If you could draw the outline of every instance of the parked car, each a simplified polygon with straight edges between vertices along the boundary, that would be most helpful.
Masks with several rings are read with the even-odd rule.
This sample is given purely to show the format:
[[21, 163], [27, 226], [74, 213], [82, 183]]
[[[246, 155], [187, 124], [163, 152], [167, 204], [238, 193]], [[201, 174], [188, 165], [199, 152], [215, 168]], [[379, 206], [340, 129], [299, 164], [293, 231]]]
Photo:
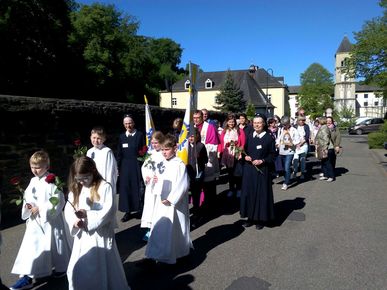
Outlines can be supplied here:
[[350, 134], [354, 134], [361, 135], [365, 133], [368, 133], [378, 131], [384, 122], [385, 121], [381, 118], [371, 118], [373, 119], [368, 119], [364, 120], [359, 123], [348, 128], [348, 133]]

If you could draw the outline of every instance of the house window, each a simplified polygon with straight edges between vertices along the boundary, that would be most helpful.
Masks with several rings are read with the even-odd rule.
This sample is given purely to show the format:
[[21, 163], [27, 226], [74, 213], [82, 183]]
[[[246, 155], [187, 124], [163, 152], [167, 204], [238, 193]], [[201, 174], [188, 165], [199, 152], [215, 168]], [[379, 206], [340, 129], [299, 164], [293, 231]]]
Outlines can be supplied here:
[[364, 98], [368, 98], [368, 94], [364, 94]]
[[368, 106], [368, 102], [364, 102], [364, 107], [367, 107]]
[[374, 106], [379, 106], [379, 101], [374, 101]]
[[188, 90], [190, 86], [190, 82], [188, 79], [185, 83], [185, 89]]
[[172, 100], [172, 105], [175, 106], [177, 105], [177, 98], [173, 97]]
[[212, 89], [213, 85], [213, 82], [209, 79], [207, 79], [205, 83], [205, 88], [208, 89]]

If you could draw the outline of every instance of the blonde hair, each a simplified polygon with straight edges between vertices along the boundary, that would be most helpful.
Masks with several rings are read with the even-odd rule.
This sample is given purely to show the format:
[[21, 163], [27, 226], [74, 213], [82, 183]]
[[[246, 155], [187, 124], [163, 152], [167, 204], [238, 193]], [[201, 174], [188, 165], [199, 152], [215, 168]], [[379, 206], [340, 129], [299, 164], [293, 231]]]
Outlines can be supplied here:
[[317, 120], [319, 120], [319, 124], [322, 125], [328, 124], [327, 123], [327, 119], [324, 115], [323, 117], [321, 117]]
[[171, 135], [172, 134], [167, 134], [166, 136], [165, 134], [164, 142], [162, 144], [163, 147], [168, 148], [173, 148], [177, 146], [176, 141], [176, 140], [175, 136]]
[[79, 197], [83, 186], [74, 178], [78, 174], [92, 174], [92, 180], [90, 192], [90, 199], [93, 203], [96, 201], [100, 200], [100, 196], [98, 193], [98, 189], [103, 178], [99, 173], [96, 167], [94, 160], [86, 156], [83, 156], [76, 159], [73, 163], [70, 169], [69, 180], [68, 178], [69, 190], [73, 192], [74, 198], [73, 202], [75, 206], [79, 204]]
[[35, 165], [46, 165], [48, 168], [50, 165], [50, 161], [49, 156], [47, 152], [40, 150], [42, 151], [36, 151], [30, 158], [29, 163]]

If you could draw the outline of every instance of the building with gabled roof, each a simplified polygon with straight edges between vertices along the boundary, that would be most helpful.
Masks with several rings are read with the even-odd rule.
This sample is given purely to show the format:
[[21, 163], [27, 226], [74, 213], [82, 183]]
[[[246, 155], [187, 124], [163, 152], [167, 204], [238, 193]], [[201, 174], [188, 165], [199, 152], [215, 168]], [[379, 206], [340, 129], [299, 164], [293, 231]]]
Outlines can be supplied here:
[[[283, 77], [278, 77], [272, 76], [265, 70], [253, 65], [247, 70], [229, 70], [233, 78], [234, 82], [244, 94], [244, 98], [246, 105], [253, 104], [257, 113], [267, 113], [268, 117], [274, 114], [281, 114], [288, 109], [287, 95], [287, 88], [283, 82]], [[197, 95], [196, 106], [199, 109], [204, 108], [216, 111], [216, 97], [220, 92], [221, 87], [226, 79], [227, 71], [219, 71], [217, 72], [200, 72], [196, 84]], [[189, 95], [189, 88], [190, 84], [189, 77], [187, 76], [173, 84], [170, 91], [160, 91], [160, 107], [169, 108], [186, 108]]]

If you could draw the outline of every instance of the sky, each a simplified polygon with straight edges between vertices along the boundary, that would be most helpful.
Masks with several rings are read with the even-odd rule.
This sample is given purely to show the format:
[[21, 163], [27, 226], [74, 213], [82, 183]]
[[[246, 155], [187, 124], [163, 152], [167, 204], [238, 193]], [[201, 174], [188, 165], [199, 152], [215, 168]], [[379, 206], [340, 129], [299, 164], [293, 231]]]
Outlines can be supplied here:
[[[137, 34], [157, 38], [171, 38], [183, 48], [180, 67], [184, 67], [190, 61], [199, 65], [204, 72], [247, 69], [252, 64], [265, 69], [271, 69], [275, 77], [284, 76], [286, 85], [300, 85], [300, 76], [312, 63], [318, 63], [334, 74], [335, 54], [344, 36], [348, 37], [351, 42], [355, 43], [354, 32], [360, 31], [366, 21], [382, 15], [382, 9], [378, 4], [379, 0], [214, 0], [100, 0], [99, 3], [115, 5], [118, 11], [135, 17], [140, 24]], [[90, 4], [96, 2], [92, 0], [77, 0], [81, 4]]]

